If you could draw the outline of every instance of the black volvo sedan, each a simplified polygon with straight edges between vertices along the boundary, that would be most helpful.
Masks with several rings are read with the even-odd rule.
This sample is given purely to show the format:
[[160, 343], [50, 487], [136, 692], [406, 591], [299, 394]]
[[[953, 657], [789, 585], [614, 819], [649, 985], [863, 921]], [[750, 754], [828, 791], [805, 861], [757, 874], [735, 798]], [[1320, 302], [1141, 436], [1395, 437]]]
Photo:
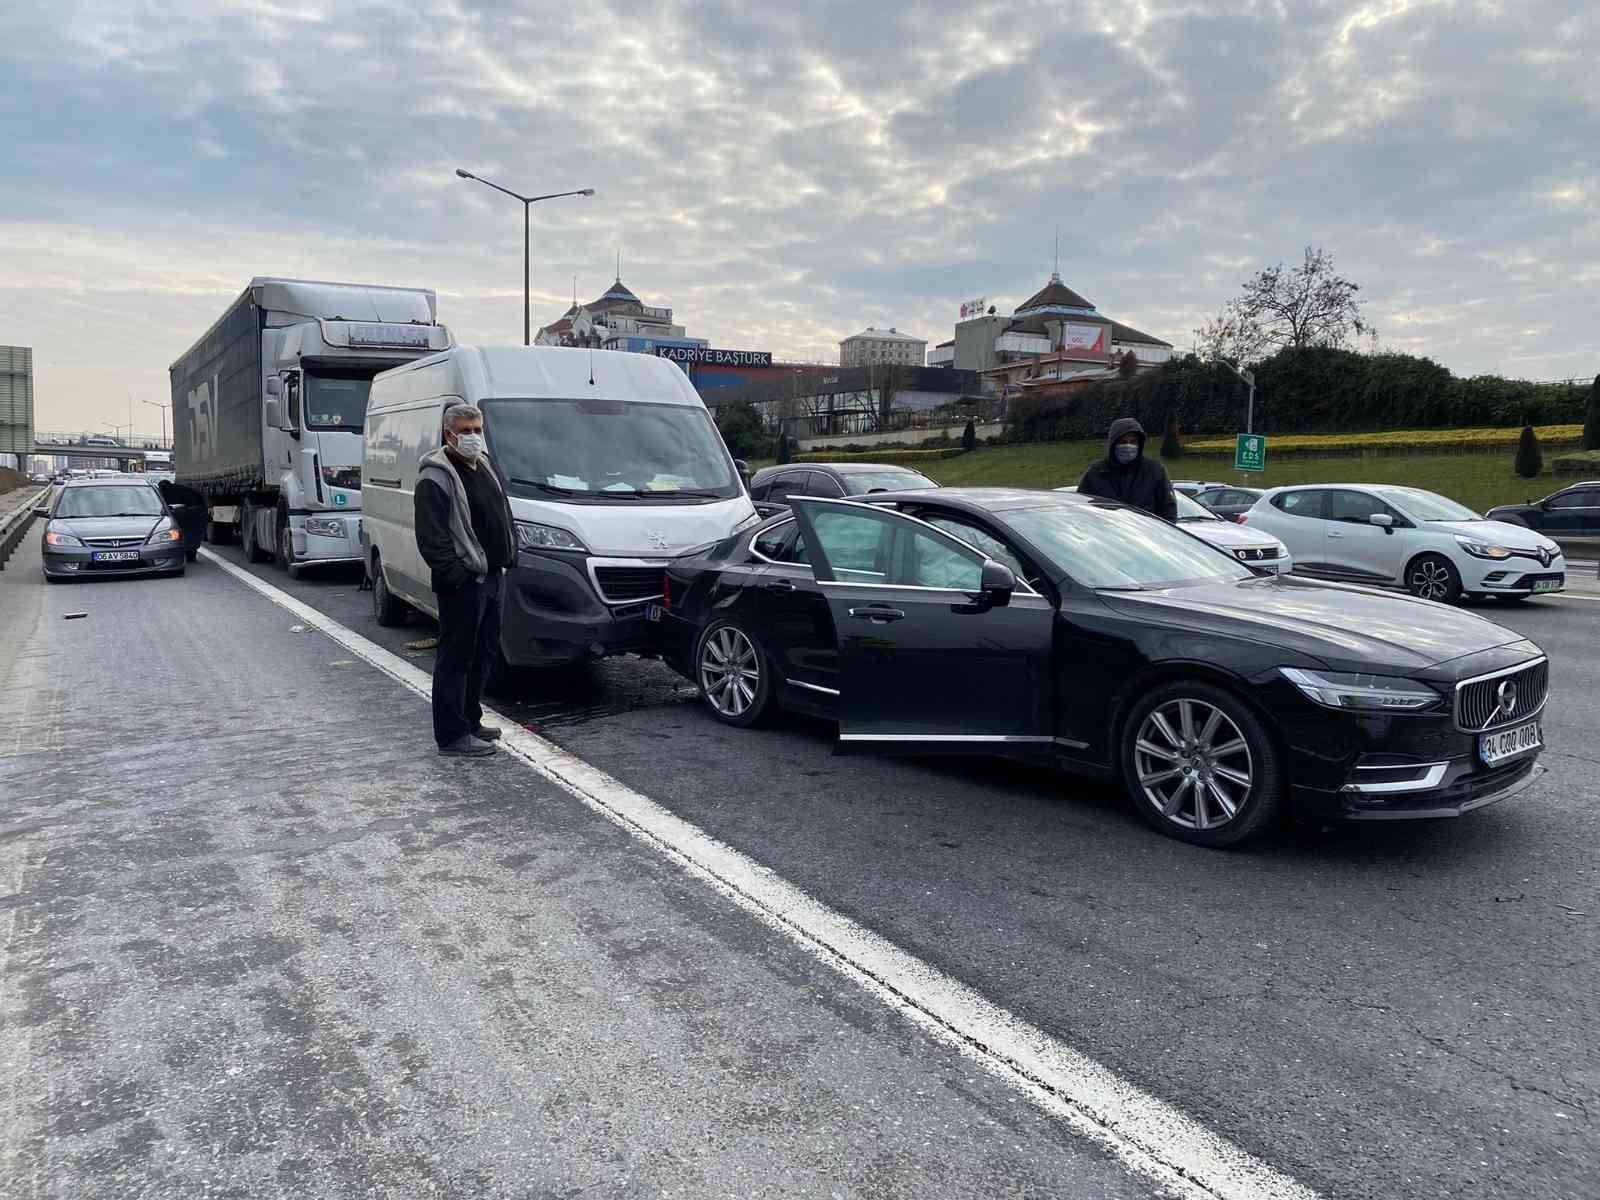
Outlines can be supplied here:
[[1185, 531], [1129, 507], [1076, 494], [1004, 489], [944, 489], [871, 497], [870, 502], [794, 497], [793, 510], [672, 564], [658, 610], [664, 658], [698, 685], [710, 715], [733, 726], [751, 725], [777, 705], [837, 720], [842, 751], [893, 753], [994, 753], [1044, 759], [1067, 769], [1121, 779], [1137, 811], [1159, 831], [1206, 846], [1240, 844], [1289, 812], [1315, 820], [1454, 816], [1523, 791], [1538, 777], [1548, 673], [1539, 647], [1484, 617], [1365, 587], [1258, 574]]

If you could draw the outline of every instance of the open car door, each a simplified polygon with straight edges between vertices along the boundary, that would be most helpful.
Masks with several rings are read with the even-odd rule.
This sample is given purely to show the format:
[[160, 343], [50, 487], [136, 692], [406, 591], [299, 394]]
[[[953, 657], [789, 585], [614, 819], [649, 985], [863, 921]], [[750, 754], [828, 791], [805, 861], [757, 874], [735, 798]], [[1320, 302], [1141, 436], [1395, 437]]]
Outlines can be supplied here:
[[790, 499], [819, 586], [827, 600], [839, 647], [840, 748], [876, 752], [970, 752], [1029, 748], [1051, 743], [1055, 677], [1052, 661], [1053, 604], [1017, 580], [1010, 569], [930, 524], [883, 507], [848, 501], [795, 496]]
[[196, 490], [164, 479], [157, 485], [157, 489], [172, 511], [174, 519], [182, 535], [188, 561], [195, 561], [198, 550], [204, 543], [209, 514], [204, 497]]

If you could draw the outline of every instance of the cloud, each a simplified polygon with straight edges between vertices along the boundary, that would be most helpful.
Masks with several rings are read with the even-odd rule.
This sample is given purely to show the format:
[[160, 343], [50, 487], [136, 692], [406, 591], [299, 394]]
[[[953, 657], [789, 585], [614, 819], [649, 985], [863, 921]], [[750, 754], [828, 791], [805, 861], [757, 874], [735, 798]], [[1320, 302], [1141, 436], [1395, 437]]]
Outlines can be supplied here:
[[869, 322], [947, 338], [957, 304], [972, 294], [1015, 305], [1047, 277], [1058, 227], [1064, 278], [1109, 314], [1186, 346], [1192, 329], [1255, 269], [1320, 244], [1360, 283], [1384, 338], [1468, 372], [1500, 369], [1544, 378], [1594, 373], [1600, 182], [1600, 12], [1562, 2], [1119, 0], [777, 5], [666, 0], [588, 4], [275, 0], [60, 0], [14, 13], [0, 61], [12, 83], [0, 100], [10, 167], [0, 185], [0, 338], [36, 346], [41, 423], [88, 424], [122, 413], [126, 391], [162, 398], [167, 367], [254, 273], [300, 274], [436, 287], [443, 317], [470, 341], [519, 339], [521, 232], [516, 204], [451, 174], [457, 165], [525, 191], [596, 187], [598, 196], [535, 206], [533, 248], [536, 319], [602, 290], [619, 249], [628, 284], [714, 343], [818, 359]]

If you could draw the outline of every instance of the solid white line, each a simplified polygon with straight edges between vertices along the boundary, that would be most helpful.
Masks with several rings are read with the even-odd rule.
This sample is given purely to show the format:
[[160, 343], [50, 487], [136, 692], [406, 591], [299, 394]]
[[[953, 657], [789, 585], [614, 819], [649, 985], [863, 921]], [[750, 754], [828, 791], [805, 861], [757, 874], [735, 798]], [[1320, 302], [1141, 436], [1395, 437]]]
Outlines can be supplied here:
[[[535, 771], [716, 890], [747, 913], [780, 932], [942, 1042], [959, 1050], [1171, 1195], [1203, 1200], [1315, 1200], [1316, 1193], [1077, 1051], [816, 900], [751, 859], [586, 762], [494, 712], [504, 731], [500, 744]], [[249, 572], [202, 547], [203, 557], [421, 696], [430, 695], [432, 676]]]

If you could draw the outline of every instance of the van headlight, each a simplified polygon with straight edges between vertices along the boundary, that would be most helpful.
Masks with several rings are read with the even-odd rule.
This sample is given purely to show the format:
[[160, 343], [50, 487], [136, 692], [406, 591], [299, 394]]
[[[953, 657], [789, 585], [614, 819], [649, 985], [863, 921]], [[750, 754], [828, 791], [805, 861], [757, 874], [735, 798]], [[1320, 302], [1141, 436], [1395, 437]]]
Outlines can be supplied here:
[[1441, 699], [1440, 694], [1424, 684], [1410, 679], [1366, 674], [1316, 671], [1294, 668], [1279, 668], [1280, 673], [1312, 701], [1331, 708], [1362, 711], [1408, 711], [1427, 707]]
[[587, 548], [574, 534], [562, 528], [527, 522], [519, 520], [515, 522], [519, 547], [531, 549], [545, 549], [572, 550], [587, 553]]

